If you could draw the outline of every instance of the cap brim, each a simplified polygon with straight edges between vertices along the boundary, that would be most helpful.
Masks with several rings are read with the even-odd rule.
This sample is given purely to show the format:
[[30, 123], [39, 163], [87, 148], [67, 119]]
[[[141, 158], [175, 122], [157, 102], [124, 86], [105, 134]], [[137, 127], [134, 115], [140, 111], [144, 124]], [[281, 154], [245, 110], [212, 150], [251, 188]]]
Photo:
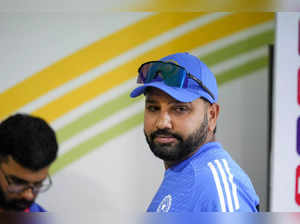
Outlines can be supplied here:
[[136, 88], [130, 93], [130, 97], [136, 97], [144, 93], [147, 87], [152, 87], [157, 88], [161, 90], [180, 102], [191, 102], [198, 98], [203, 97], [209, 101], [210, 103], [214, 103], [215, 101], [210, 95], [203, 90], [198, 88], [196, 89], [190, 89], [192, 88], [187, 89], [175, 87], [171, 87], [167, 85], [162, 82], [154, 82], [146, 84], [145, 84]]

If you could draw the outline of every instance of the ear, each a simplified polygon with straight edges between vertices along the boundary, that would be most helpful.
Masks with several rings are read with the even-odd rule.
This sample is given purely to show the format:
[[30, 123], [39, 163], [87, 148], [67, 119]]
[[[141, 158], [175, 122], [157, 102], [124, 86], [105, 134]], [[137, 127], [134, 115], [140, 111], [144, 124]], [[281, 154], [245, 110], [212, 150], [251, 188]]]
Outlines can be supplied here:
[[208, 116], [208, 128], [209, 132], [213, 133], [214, 130], [216, 126], [217, 120], [219, 115], [220, 107], [218, 104], [214, 103], [210, 105], [209, 104], [207, 112]]

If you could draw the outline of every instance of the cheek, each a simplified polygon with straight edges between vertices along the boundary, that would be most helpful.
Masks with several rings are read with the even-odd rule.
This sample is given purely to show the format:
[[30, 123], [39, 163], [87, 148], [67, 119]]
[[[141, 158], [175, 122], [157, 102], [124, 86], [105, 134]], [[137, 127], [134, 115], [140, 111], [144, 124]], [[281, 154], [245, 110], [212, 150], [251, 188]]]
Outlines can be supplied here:
[[8, 193], [7, 190], [7, 185], [1, 182], [0, 184], [1, 190], [5, 195], [11, 195], [11, 193]]
[[183, 119], [179, 120], [178, 118], [177, 122], [174, 122], [174, 131], [181, 135], [181, 136], [185, 138], [189, 136], [191, 134], [195, 132], [200, 126], [202, 121], [198, 118], [189, 117], [188, 119]]
[[6, 200], [11, 200], [19, 198], [20, 197], [16, 194], [7, 192], [6, 189], [2, 189], [4, 190], [3, 194], [4, 192], [4, 196]]
[[2, 182], [1, 185], [1, 191], [3, 192], [4, 196], [7, 200], [17, 199], [21, 197], [20, 196], [19, 194], [7, 192], [7, 186], [5, 186]]
[[148, 119], [146, 117], [145, 115], [144, 120], [144, 130], [148, 136], [149, 132], [151, 132], [152, 128], [152, 124], [151, 126], [152, 122]]
[[188, 122], [174, 122], [173, 129], [173, 131], [181, 136], [185, 139], [187, 135], [188, 136], [190, 134], [191, 130], [190, 125], [189, 127]]
[[150, 132], [152, 132], [155, 126], [155, 121], [154, 116], [146, 112], [144, 114], [144, 129], [147, 134]]

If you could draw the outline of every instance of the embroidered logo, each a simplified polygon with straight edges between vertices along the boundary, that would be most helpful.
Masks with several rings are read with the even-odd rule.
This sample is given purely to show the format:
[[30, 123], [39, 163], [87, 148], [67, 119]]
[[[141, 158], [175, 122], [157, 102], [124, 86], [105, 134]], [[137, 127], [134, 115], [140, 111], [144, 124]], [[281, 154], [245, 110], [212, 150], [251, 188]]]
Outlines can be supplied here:
[[156, 212], [160, 212], [164, 213], [168, 212], [171, 207], [172, 201], [172, 197], [171, 195], [167, 195], [167, 197], [166, 195], [160, 203], [156, 211]]

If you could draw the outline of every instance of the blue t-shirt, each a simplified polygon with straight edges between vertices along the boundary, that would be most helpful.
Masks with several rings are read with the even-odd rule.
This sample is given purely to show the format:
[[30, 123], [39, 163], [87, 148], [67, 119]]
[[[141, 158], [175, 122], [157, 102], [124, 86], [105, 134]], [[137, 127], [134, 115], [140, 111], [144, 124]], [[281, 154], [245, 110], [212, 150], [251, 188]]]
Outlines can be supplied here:
[[46, 210], [38, 204], [37, 203], [33, 203], [30, 207], [29, 210], [29, 212], [46, 212]]
[[222, 147], [218, 142], [211, 142], [202, 146], [193, 156], [166, 170], [163, 181], [147, 210], [149, 212], [234, 212], [238, 211], [253, 212], [257, 212], [257, 208], [259, 204], [259, 199], [248, 176]]

